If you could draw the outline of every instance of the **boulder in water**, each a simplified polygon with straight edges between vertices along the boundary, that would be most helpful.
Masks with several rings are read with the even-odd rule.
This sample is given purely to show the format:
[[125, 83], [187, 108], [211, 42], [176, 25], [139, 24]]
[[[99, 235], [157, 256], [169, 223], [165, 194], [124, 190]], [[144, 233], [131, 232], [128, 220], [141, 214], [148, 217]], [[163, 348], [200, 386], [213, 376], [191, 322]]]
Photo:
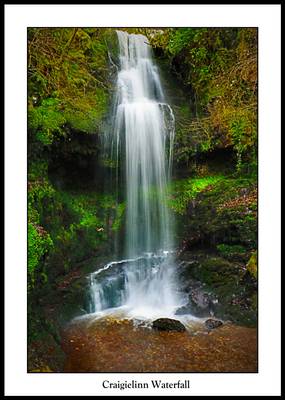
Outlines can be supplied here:
[[179, 321], [174, 319], [166, 318], [160, 318], [154, 321], [153, 322], [153, 326], [152, 324], [153, 329], [164, 331], [169, 331], [184, 332], [186, 329], [184, 325]]
[[211, 330], [219, 327], [223, 325], [223, 322], [219, 320], [213, 319], [208, 319], [205, 321], [205, 325], [207, 329]]

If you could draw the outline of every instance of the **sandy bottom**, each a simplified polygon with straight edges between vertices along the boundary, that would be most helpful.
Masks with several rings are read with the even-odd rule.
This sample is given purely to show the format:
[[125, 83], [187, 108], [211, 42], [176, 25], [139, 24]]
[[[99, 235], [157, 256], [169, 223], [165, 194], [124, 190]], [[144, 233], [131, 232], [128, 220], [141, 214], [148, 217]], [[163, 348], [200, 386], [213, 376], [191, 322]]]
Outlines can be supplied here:
[[134, 326], [133, 322], [128, 320], [116, 320], [112, 318], [106, 318], [93, 321], [81, 320], [68, 326], [63, 333], [63, 341], [62, 346], [67, 356], [64, 369], [65, 372], [257, 372], [257, 334], [256, 329], [226, 324], [209, 332], [205, 330], [203, 326], [198, 324], [185, 332], [163, 332], [140, 326]]

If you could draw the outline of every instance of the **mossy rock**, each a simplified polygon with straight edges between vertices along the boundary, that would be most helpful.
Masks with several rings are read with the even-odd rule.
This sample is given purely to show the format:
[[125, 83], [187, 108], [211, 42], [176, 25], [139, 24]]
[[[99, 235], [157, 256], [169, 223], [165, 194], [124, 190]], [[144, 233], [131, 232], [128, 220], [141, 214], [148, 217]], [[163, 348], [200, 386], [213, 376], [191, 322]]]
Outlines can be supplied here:
[[244, 265], [235, 261], [231, 262], [227, 259], [206, 252], [195, 253], [188, 252], [182, 256], [183, 260], [180, 266], [180, 278], [183, 285], [184, 289], [190, 293], [195, 289], [195, 282], [200, 283], [200, 287], [209, 294], [211, 298], [216, 299], [212, 303], [212, 309], [214, 316], [223, 320], [229, 320], [240, 325], [251, 326], [255, 326], [257, 321], [257, 305], [256, 286], [249, 273], [244, 271]]
[[247, 270], [250, 274], [250, 275], [256, 279], [257, 279], [257, 251], [256, 251], [254, 252], [253, 252], [246, 266]]
[[41, 372], [39, 373], [46, 372], [55, 372], [47, 365], [44, 366], [40, 368], [33, 369], [29, 372]]
[[225, 286], [223, 287], [234, 285], [236, 281], [236, 277], [239, 273], [238, 269], [238, 265], [232, 263], [220, 257], [210, 257], [205, 259], [205, 260], [198, 264], [194, 264], [191, 270], [192, 275], [197, 279], [201, 281], [210, 286], [216, 286], [214, 287]]

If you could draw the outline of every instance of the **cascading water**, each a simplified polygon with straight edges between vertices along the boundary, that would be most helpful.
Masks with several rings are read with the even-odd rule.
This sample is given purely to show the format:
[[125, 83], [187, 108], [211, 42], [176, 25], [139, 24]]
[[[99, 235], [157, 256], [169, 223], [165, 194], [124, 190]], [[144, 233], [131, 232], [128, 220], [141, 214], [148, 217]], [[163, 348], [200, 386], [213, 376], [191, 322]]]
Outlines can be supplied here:
[[171, 169], [173, 140], [174, 140], [174, 117], [170, 106], [166, 104], [157, 68], [152, 61], [151, 48], [146, 37], [142, 35], [129, 34], [123, 31], [117, 31], [120, 64], [117, 76], [117, 83], [112, 130], [105, 135], [106, 143], [116, 164], [125, 174], [126, 198], [126, 221], [125, 260], [110, 263], [100, 270], [91, 275], [91, 291], [90, 312], [95, 312], [118, 309], [124, 310], [125, 314], [140, 318], [160, 317], [173, 315], [182, 300], [177, 296], [173, 261], [171, 256], [172, 240], [170, 217], [166, 204], [166, 191]]

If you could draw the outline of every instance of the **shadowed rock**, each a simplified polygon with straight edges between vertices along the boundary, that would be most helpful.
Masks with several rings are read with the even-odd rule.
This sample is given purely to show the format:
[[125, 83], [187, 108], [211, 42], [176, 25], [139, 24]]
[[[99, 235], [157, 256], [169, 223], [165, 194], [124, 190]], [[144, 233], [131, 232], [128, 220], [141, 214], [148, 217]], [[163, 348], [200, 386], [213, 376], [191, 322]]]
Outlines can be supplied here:
[[160, 318], [154, 321], [153, 322], [153, 329], [164, 331], [172, 331], [183, 332], [187, 329], [185, 327], [180, 321], [172, 319], [166, 318]]
[[206, 328], [210, 330], [213, 329], [217, 328], [223, 325], [223, 322], [219, 320], [211, 319], [207, 319], [205, 322], [205, 324]]
[[198, 288], [192, 290], [189, 296], [189, 300], [187, 304], [177, 309], [175, 313], [177, 315], [191, 314], [192, 315], [201, 318], [213, 315], [213, 302], [209, 294]]

